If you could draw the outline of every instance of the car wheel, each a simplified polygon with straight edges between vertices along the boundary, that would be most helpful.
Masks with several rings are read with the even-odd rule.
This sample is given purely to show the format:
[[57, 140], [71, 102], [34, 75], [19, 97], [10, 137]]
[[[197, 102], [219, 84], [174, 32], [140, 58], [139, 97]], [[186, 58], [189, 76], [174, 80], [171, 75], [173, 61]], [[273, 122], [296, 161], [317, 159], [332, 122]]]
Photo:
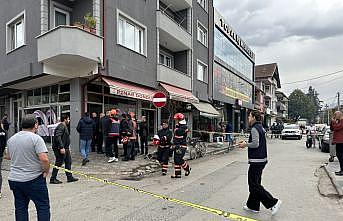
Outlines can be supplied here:
[[283, 141], [285, 139], [282, 135], [281, 138]]

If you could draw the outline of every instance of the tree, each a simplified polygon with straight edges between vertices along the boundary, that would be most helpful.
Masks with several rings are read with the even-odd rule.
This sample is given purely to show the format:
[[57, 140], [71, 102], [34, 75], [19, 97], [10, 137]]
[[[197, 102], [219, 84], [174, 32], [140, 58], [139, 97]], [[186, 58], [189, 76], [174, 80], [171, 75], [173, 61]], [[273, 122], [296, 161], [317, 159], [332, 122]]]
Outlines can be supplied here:
[[320, 103], [318, 96], [319, 95], [315, 89], [311, 86], [310, 86], [306, 95], [308, 96], [310, 103], [310, 109], [308, 110], [309, 112], [309, 120], [314, 121], [315, 121], [318, 115], [321, 108]]
[[296, 89], [290, 94], [289, 99], [289, 117], [294, 120], [296, 121], [297, 120], [300, 118], [308, 118], [308, 114], [307, 110], [309, 105], [309, 99], [300, 89]]
[[311, 85], [308, 90], [308, 93], [306, 94], [299, 89], [294, 90], [289, 97], [289, 114], [290, 118], [296, 121], [300, 118], [305, 118], [312, 122], [315, 122], [320, 110], [320, 104], [318, 96], [319, 95], [316, 91]]

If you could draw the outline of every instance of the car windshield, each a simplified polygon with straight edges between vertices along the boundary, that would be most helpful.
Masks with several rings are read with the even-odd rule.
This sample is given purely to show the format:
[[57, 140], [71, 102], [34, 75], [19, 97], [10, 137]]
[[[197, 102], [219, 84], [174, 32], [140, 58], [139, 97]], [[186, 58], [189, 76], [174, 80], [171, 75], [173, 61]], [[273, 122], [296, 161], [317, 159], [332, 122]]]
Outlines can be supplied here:
[[299, 127], [295, 125], [287, 125], [289, 126], [285, 126], [284, 129], [299, 129]]

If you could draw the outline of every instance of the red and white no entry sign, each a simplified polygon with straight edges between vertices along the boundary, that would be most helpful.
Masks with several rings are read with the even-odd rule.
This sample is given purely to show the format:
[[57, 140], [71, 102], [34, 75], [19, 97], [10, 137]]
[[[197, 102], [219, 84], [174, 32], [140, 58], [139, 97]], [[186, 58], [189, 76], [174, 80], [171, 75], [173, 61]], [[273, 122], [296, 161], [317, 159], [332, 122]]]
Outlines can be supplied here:
[[160, 108], [165, 106], [167, 101], [167, 99], [166, 95], [162, 92], [156, 92], [153, 96], [152, 100], [153, 104], [156, 108]]

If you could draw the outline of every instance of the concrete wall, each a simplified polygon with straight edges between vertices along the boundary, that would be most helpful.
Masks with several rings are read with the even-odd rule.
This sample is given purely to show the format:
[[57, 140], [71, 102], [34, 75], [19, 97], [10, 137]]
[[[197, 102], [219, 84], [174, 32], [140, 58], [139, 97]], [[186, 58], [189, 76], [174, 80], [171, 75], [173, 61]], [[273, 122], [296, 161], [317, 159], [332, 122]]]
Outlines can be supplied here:
[[[41, 7], [41, 1], [33, 0], [13, 0], [9, 1], [1, 0], [0, 7], [0, 31], [1, 35], [0, 48], [0, 84], [8, 83], [15, 80], [40, 74], [42, 73], [42, 65], [38, 64], [37, 59], [37, 43], [35, 37], [39, 35], [41, 31], [41, 15], [40, 11]], [[26, 32], [26, 45], [19, 48], [6, 55], [6, 23], [25, 10], [26, 16], [25, 26]]]
[[[105, 34], [106, 40], [106, 54], [108, 61], [108, 74], [111, 76], [128, 81], [135, 82], [144, 85], [154, 87], [156, 83], [157, 63], [157, 45], [156, 22], [156, 10], [157, 6], [156, 1], [152, 1], [132, 0], [128, 1], [116, 0], [105, 2], [106, 26]], [[146, 56], [137, 53], [120, 45], [117, 44], [117, 8], [121, 11], [147, 27], [147, 49]]]
[[[197, 2], [197, 0], [193, 0], [193, 60], [193, 93], [198, 96], [199, 99], [203, 101], [208, 101], [211, 93], [209, 97], [210, 88], [209, 87], [212, 83], [212, 67], [211, 63], [213, 55], [212, 56], [213, 46], [213, 31], [211, 30], [213, 27], [211, 23], [213, 14], [213, 10], [212, 9], [213, 5], [213, 1], [211, 0], [208, 1], [208, 7], [207, 11], [202, 8]], [[197, 40], [197, 29], [198, 21], [204, 26], [206, 27], [208, 34], [208, 43], [206, 47], [201, 43]], [[204, 82], [197, 80], [197, 61], [199, 60], [207, 65], [207, 73], [204, 77]]]

